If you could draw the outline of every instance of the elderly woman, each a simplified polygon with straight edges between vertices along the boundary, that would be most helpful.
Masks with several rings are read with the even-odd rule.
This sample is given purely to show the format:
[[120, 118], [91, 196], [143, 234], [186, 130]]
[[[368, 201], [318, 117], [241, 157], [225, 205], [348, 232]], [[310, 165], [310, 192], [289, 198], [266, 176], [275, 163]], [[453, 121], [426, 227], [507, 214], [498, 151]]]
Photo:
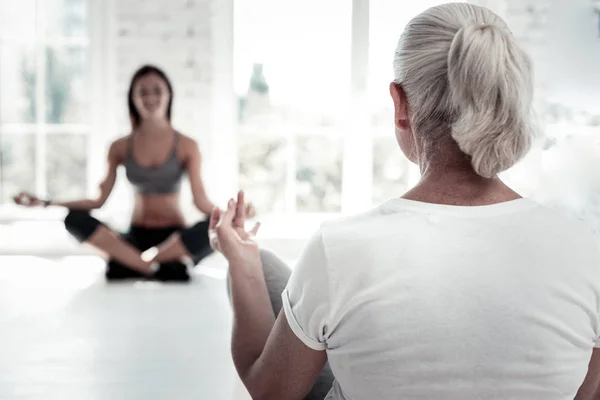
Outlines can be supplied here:
[[[243, 382], [254, 399], [324, 398], [323, 385], [330, 385], [326, 399], [379, 400], [397, 399], [492, 400], [597, 400], [600, 357], [594, 348], [600, 345], [600, 255], [597, 240], [586, 227], [520, 196], [500, 181], [496, 174], [513, 166], [529, 149], [533, 138], [529, 114], [532, 97], [532, 64], [502, 20], [490, 10], [463, 2], [432, 7], [410, 21], [400, 39], [394, 58], [395, 79], [390, 86], [397, 140], [405, 155], [420, 166], [422, 178], [412, 190], [360, 215], [323, 224], [310, 240], [288, 282], [285, 265], [271, 254], [261, 250], [244, 229], [244, 200], [242, 194], [223, 211], [213, 211], [210, 227], [213, 247], [222, 252], [229, 262], [234, 322], [232, 357]], [[321, 373], [328, 360], [334, 380]], [[282, 311], [275, 309], [278, 296]]]

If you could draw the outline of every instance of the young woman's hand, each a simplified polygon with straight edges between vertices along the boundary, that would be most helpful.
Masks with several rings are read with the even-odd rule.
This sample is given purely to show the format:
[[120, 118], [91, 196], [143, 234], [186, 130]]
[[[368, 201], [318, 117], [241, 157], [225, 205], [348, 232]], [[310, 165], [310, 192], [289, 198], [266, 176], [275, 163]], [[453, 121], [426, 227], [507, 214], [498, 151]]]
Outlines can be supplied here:
[[225, 211], [215, 208], [211, 215], [209, 226], [209, 234], [211, 247], [223, 254], [230, 264], [241, 265], [257, 262], [260, 263], [259, 248], [254, 238], [260, 226], [259, 222], [249, 231], [244, 230], [248, 211], [254, 212], [253, 207], [249, 209], [244, 199], [244, 194], [241, 190], [238, 194], [237, 202], [231, 199]]
[[19, 205], [29, 207], [44, 206], [48, 205], [46, 201], [40, 199], [34, 195], [26, 192], [21, 192], [12, 198], [14, 202]]

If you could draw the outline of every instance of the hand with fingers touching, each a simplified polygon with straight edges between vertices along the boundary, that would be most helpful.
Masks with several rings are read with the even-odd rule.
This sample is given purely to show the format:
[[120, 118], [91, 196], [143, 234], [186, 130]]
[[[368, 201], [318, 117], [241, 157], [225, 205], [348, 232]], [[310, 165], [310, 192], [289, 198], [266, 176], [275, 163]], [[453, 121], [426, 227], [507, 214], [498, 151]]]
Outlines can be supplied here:
[[209, 228], [209, 232], [211, 247], [215, 250], [221, 252], [230, 264], [244, 264], [258, 262], [260, 263], [259, 248], [257, 243], [253, 239], [260, 227], [260, 223], [256, 223], [254, 227], [248, 231], [245, 230], [245, 224], [248, 214], [254, 215], [254, 208], [250, 205], [245, 203], [244, 194], [241, 190], [238, 194], [237, 202], [231, 198], [225, 211], [215, 208], [211, 214]]
[[21, 192], [12, 198], [14, 202], [19, 205], [29, 207], [43, 206], [47, 206], [50, 202], [40, 199], [36, 196], [27, 192]]

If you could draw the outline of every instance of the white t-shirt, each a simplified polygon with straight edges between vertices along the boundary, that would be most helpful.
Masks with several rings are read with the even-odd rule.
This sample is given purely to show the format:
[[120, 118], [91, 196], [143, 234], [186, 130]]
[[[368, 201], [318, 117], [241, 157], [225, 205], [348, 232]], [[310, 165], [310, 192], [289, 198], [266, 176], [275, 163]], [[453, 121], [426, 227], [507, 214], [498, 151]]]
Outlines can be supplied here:
[[366, 214], [324, 224], [311, 239], [282, 296], [287, 319], [295, 334], [310, 348], [326, 351], [336, 381], [327, 399], [341, 400], [432, 400], [510, 399], [515, 400], [572, 400], [585, 377], [592, 350], [600, 335], [600, 247], [595, 235], [579, 221], [569, 219], [530, 200], [522, 199], [488, 206], [464, 207], [430, 204], [394, 198]]

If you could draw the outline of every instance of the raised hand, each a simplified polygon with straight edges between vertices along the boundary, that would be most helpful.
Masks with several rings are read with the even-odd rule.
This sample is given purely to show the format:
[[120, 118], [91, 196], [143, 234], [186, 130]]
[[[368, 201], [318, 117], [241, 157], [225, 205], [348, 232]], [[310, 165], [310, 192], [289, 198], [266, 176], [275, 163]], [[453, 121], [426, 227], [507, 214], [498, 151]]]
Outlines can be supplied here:
[[245, 223], [249, 210], [253, 216], [254, 211], [253, 206], [250, 210], [244, 200], [244, 194], [241, 190], [238, 194], [237, 201], [230, 200], [226, 210], [222, 211], [217, 208], [212, 211], [209, 226], [209, 234], [211, 247], [223, 254], [230, 264], [242, 264], [260, 261], [259, 251], [257, 243], [253, 240], [261, 224], [257, 223], [250, 231], [245, 231]]

